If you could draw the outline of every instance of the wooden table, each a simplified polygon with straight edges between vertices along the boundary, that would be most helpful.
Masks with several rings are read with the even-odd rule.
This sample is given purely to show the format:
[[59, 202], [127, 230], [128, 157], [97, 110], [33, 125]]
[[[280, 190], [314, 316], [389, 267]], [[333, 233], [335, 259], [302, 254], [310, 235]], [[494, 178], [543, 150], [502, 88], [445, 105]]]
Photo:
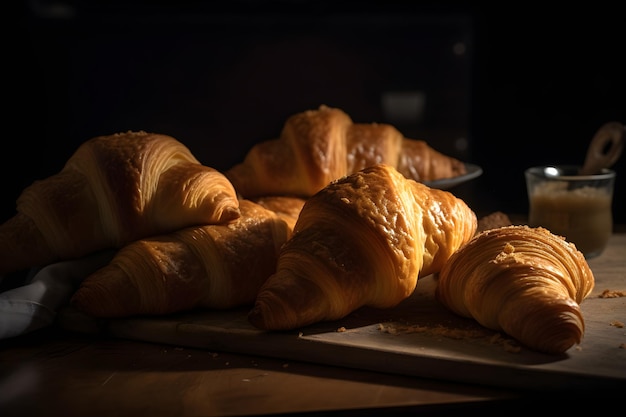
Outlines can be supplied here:
[[[626, 386], [622, 384], [607, 388], [584, 387], [578, 392], [549, 392], [543, 395], [539, 392], [467, 384], [264, 357], [258, 357], [155, 343], [140, 342], [97, 335], [80, 334], [53, 327], [20, 337], [0, 342], [0, 416], [133, 416], [140, 415], [161, 416], [228, 416], [282, 414], [331, 415], [394, 415], [412, 414], [441, 415], [461, 411], [503, 411], [536, 412], [548, 402], [558, 407], [561, 412], [577, 411], [585, 404], [599, 411], [620, 403]], [[617, 228], [605, 253], [588, 262], [597, 277], [620, 276], [624, 285], [614, 290], [626, 290], [626, 231]]]

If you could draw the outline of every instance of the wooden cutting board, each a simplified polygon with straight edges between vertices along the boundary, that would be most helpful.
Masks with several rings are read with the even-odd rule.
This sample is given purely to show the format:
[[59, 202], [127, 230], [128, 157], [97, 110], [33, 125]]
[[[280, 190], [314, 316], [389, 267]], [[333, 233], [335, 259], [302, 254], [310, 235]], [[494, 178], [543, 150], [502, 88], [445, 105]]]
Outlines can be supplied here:
[[269, 357], [460, 382], [534, 390], [592, 387], [626, 385], [626, 307], [626, 297], [604, 298], [598, 296], [605, 290], [626, 291], [626, 260], [623, 252], [626, 247], [626, 234], [613, 236], [612, 246], [602, 256], [588, 261], [596, 278], [595, 290], [581, 305], [586, 325], [584, 340], [561, 355], [550, 355], [536, 352], [520, 346], [505, 335], [487, 330], [472, 320], [457, 317], [434, 300], [435, 277], [430, 276], [420, 279], [414, 295], [393, 309], [381, 310], [363, 308], [338, 322], [322, 323], [294, 331], [280, 332], [265, 332], [252, 327], [246, 320], [247, 308], [225, 311], [205, 311], [166, 316], [111, 320], [94, 320], [69, 307], [59, 313], [58, 322], [61, 327], [72, 331], [107, 334], [113, 337], [204, 349]]

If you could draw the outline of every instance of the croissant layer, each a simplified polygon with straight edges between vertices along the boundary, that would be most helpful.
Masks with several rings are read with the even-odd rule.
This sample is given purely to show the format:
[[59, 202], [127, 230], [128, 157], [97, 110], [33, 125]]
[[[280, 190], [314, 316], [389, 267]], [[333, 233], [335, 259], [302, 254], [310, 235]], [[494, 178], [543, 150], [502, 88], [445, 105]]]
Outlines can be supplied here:
[[92, 316], [104, 318], [117, 318], [138, 315], [160, 315], [199, 308], [224, 309], [252, 304], [261, 285], [275, 270], [280, 247], [289, 237], [291, 230], [283, 219], [275, 213], [249, 200], [240, 200], [241, 217], [227, 225], [208, 225], [188, 227], [172, 233], [143, 239], [130, 243], [119, 250], [109, 264], [86, 278], [71, 299], [71, 305]]
[[406, 177], [421, 182], [453, 177], [464, 174], [467, 168], [461, 161], [438, 152], [424, 141], [405, 138], [394, 126], [380, 123], [354, 123], [346, 113], [339, 109], [322, 105], [316, 110], [310, 110], [295, 114], [288, 118], [278, 138], [264, 141], [253, 146], [242, 162], [232, 167], [225, 173], [240, 194], [248, 198], [269, 195], [293, 195], [308, 198], [334, 180], [379, 163], [393, 166]]
[[249, 321], [258, 328], [269, 330], [288, 330], [322, 321], [337, 320], [363, 306], [382, 308], [393, 307], [406, 298], [414, 291], [418, 278], [437, 271], [454, 251], [473, 236], [477, 226], [476, 215], [462, 200], [445, 191], [435, 190], [402, 176], [394, 167], [378, 164], [332, 182], [306, 201], [297, 220], [292, 237], [282, 246], [278, 259], [277, 270], [263, 285], [248, 316]]
[[531, 228], [524, 225], [499, 227], [482, 232], [451, 256], [440, 272], [436, 292], [437, 299], [454, 312], [465, 317], [473, 318], [486, 327], [506, 333], [532, 349], [549, 353], [562, 353], [582, 340], [584, 333], [584, 319], [579, 305], [594, 288], [594, 276], [584, 257], [573, 244], [543, 228]]
[[258, 197], [251, 200], [265, 208], [274, 212], [286, 222], [292, 231], [306, 200], [302, 198], [290, 196], [264, 196], [262, 197]]
[[35, 182], [23, 190], [17, 201], [17, 214], [0, 226], [0, 274], [35, 266], [42, 266], [56, 261], [80, 257], [105, 248], [118, 248], [139, 238], [168, 232], [192, 225], [225, 223], [239, 217], [238, 199], [233, 186], [223, 174], [212, 168], [201, 165], [185, 145], [170, 136], [143, 132], [127, 132], [93, 138], [83, 143], [69, 159], [59, 173]]

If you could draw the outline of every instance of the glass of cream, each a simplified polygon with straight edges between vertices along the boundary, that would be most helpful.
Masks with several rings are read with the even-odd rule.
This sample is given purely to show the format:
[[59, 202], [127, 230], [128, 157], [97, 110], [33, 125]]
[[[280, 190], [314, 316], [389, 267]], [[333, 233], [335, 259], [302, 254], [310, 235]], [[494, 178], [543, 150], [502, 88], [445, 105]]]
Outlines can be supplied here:
[[612, 205], [615, 176], [615, 171], [606, 168], [594, 175], [578, 175], [581, 167], [572, 165], [534, 166], [525, 171], [525, 175], [529, 204], [529, 227], [543, 227], [575, 244], [587, 259], [600, 255], [604, 250], [612, 233], [613, 226]]

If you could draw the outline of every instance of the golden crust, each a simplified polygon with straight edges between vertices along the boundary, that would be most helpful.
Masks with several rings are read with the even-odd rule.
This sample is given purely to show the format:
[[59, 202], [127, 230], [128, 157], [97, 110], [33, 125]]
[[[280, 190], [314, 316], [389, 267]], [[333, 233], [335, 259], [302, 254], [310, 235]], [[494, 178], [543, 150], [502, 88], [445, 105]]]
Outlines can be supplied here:
[[71, 300], [72, 305], [90, 315], [103, 318], [117, 318], [138, 315], [160, 315], [200, 308], [223, 309], [252, 304], [261, 285], [275, 270], [280, 247], [287, 239], [291, 231], [284, 220], [273, 212], [251, 201], [240, 200], [241, 217], [228, 224], [193, 226], [175, 232], [134, 241], [119, 250], [109, 264], [85, 278]]
[[436, 292], [437, 299], [457, 314], [475, 319], [489, 329], [503, 331], [533, 349], [550, 353], [561, 353], [581, 341], [584, 331], [584, 321], [579, 305], [590, 293], [594, 286], [594, 276], [584, 257], [573, 244], [543, 228], [533, 228], [523, 225], [496, 228], [479, 233], [473, 239], [452, 255], [440, 272]]
[[302, 208], [306, 200], [298, 197], [284, 196], [263, 196], [251, 200], [265, 208], [274, 212], [286, 221], [291, 231], [292, 231], [298, 218]]
[[392, 166], [378, 164], [335, 181], [307, 200], [301, 211], [292, 237], [281, 249], [276, 272], [264, 284], [248, 317], [251, 323], [257, 327], [269, 330], [292, 329], [322, 321], [339, 319], [362, 306], [385, 308], [393, 307], [406, 298], [414, 291], [419, 277], [437, 271], [454, 251], [473, 236], [476, 229], [476, 216], [465, 203], [448, 192], [433, 189], [404, 177]]
[[313, 195], [334, 180], [376, 164], [391, 165], [406, 177], [420, 182], [453, 177], [466, 173], [465, 166], [461, 161], [438, 152], [424, 141], [405, 138], [393, 125], [374, 123], [366, 124], [354, 123], [346, 113], [339, 109], [322, 105], [316, 110], [308, 110], [291, 116], [287, 120], [278, 138], [260, 142], [251, 148], [241, 163], [235, 165], [225, 172], [239, 194], [247, 198], [269, 195], [291, 195], [307, 198]]
[[230, 221], [240, 216], [236, 191], [223, 174], [212, 168], [201, 165], [184, 145], [171, 136], [141, 132], [126, 132], [92, 138], [79, 146], [59, 173], [35, 182], [24, 190], [18, 198], [16, 216], [0, 226], [0, 274], [82, 256], [105, 248], [120, 247], [129, 242], [143, 237], [172, 231], [195, 224], [218, 224]]

